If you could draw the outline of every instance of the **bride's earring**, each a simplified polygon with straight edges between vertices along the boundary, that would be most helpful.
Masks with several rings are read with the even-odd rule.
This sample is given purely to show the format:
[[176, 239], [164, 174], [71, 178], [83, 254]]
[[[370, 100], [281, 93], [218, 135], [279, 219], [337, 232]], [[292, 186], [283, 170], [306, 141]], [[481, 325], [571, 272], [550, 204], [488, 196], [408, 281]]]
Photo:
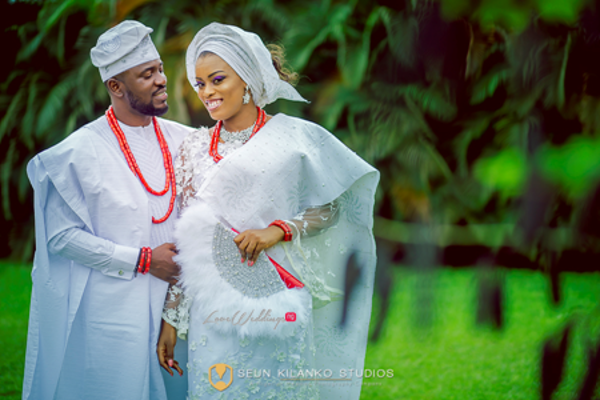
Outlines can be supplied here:
[[250, 101], [250, 96], [249, 89], [248, 85], [246, 85], [244, 94], [242, 98], [243, 98], [243, 104], [248, 104]]

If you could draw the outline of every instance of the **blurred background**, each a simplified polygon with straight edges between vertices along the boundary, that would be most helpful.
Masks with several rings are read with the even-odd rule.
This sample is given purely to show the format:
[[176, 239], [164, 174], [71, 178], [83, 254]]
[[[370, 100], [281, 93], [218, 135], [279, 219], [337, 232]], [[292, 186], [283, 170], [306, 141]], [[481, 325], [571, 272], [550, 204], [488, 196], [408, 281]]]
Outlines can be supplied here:
[[213, 124], [185, 78], [184, 53], [196, 32], [211, 21], [233, 24], [257, 33], [265, 42], [284, 45], [289, 65], [302, 76], [297, 89], [311, 104], [280, 101], [265, 108], [270, 115], [280, 112], [309, 119], [325, 127], [382, 173], [376, 199], [374, 230], [379, 258], [372, 330], [365, 369], [394, 369], [394, 378], [366, 378], [362, 399], [600, 399], [600, 45], [600, 1], [586, 0], [169, 0], [92, 0], [36, 1], [0, 0], [0, 41], [5, 52], [0, 65], [0, 195], [2, 209], [0, 243], [0, 346], [7, 355], [0, 363], [0, 397], [20, 398], [34, 245], [32, 193], [24, 168], [31, 157], [102, 114], [110, 100], [88, 53], [101, 33], [125, 19], [136, 19], [155, 29], [152, 37], [162, 57], [168, 79], [170, 119], [195, 126]]

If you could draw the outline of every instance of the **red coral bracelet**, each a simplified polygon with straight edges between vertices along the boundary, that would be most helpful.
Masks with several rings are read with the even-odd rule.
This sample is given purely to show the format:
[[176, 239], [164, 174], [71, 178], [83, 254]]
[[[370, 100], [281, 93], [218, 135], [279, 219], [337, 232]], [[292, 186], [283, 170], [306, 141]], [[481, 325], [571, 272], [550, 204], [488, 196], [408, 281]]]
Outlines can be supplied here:
[[292, 231], [288, 224], [281, 220], [276, 220], [269, 224], [269, 226], [276, 226], [283, 230], [284, 232], [284, 241], [288, 242], [292, 240], [292, 235], [293, 237]]
[[137, 272], [141, 273], [144, 275], [148, 273], [150, 268], [152, 253], [152, 249], [149, 247], [142, 247], [139, 260], [137, 267]]
[[145, 269], [143, 273], [144, 275], [148, 273], [150, 269], [151, 262], [152, 256], [152, 250], [149, 246], [147, 249], [147, 255], [146, 260]]
[[136, 274], [142, 272], [142, 267], [144, 260], [145, 252], [144, 248], [141, 248], [135, 272], [136, 276], [138, 275]]

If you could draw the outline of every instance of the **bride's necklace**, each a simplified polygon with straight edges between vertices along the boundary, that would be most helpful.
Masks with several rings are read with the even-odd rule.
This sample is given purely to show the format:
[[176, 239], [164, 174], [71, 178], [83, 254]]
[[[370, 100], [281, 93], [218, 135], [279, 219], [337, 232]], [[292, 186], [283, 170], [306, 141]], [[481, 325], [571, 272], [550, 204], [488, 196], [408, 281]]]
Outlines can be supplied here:
[[224, 127], [221, 127], [220, 133], [220, 137], [224, 142], [239, 141], [244, 143], [249, 140], [252, 135], [254, 127], [255, 127], [256, 123], [247, 128], [240, 131], [235, 132], [231, 132], [227, 131]]
[[[223, 131], [223, 139], [227, 141], [230, 140], [242, 140], [245, 142], [252, 138], [264, 125], [266, 122], [266, 113], [257, 106], [258, 113], [258, 117], [254, 125], [248, 128], [238, 132], [227, 132], [223, 127], [223, 121], [219, 120], [214, 128], [209, 149], [209, 155], [213, 157], [213, 159], [217, 164], [223, 157], [218, 152], [218, 145], [221, 134]], [[249, 135], [246, 131], [250, 132]]]

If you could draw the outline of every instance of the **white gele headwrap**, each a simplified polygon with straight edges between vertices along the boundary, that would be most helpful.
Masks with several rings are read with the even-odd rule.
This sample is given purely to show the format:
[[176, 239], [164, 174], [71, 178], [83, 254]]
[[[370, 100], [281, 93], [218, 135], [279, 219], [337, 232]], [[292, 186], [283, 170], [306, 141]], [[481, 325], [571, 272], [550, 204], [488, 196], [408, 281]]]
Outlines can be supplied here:
[[200, 55], [204, 52], [210, 52], [216, 54], [231, 66], [245, 83], [249, 85], [254, 102], [257, 106], [262, 107], [273, 102], [279, 98], [295, 101], [307, 101], [288, 83], [281, 80], [272, 62], [271, 54], [262, 41], [256, 34], [245, 31], [237, 27], [213, 22], [202, 29], [197, 33], [187, 50], [186, 59], [187, 76], [191, 85], [195, 87], [196, 80], [195, 65]]
[[144, 63], [161, 58], [149, 35], [154, 30], [136, 21], [128, 20], [122, 22], [104, 33], [99, 37], [96, 46], [91, 49], [90, 54], [93, 65], [99, 68], [103, 82], [129, 69]]

